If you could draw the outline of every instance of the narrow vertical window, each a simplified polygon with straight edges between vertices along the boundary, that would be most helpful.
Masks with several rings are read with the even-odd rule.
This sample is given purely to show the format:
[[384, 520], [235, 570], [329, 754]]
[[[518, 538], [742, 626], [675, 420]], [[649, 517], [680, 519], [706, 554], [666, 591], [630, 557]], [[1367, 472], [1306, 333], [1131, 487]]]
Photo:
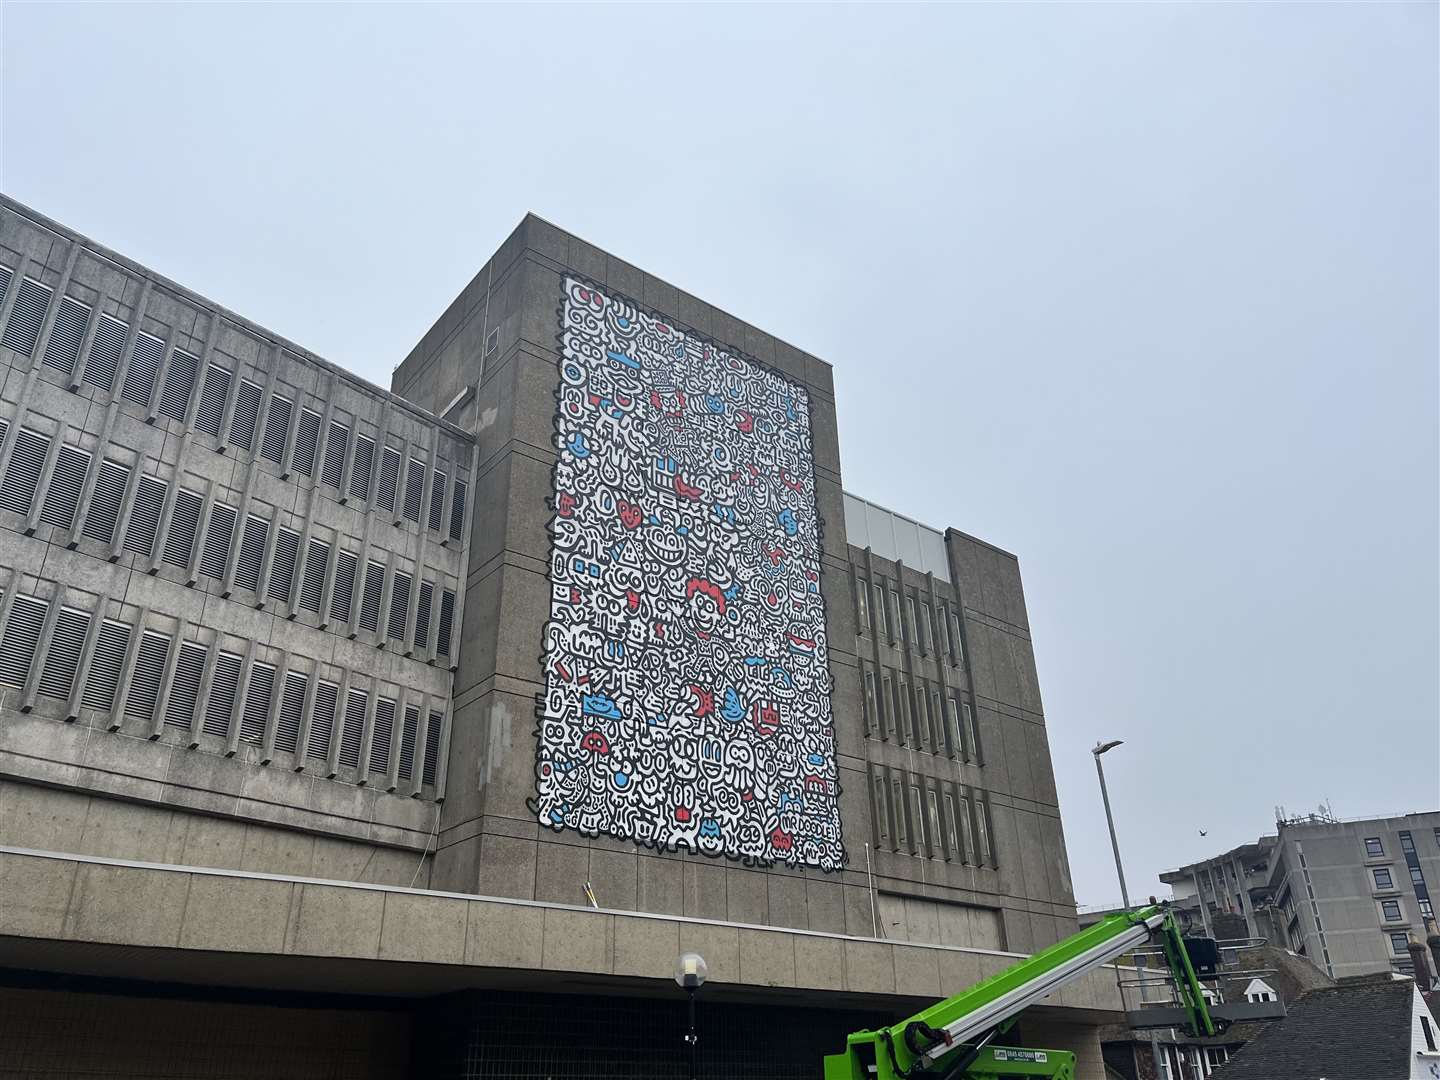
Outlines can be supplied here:
[[418, 707], [408, 706], [405, 711], [401, 734], [398, 765], [398, 776], [400, 780], [413, 781], [413, 776], [420, 715]]
[[866, 631], [869, 627], [869, 621], [868, 584], [864, 578], [856, 578], [856, 594], [859, 625], [862, 632]]
[[142, 476], [138, 479], [123, 543], [125, 549], [147, 558], [152, 555], [166, 491], [166, 485], [150, 476]]
[[278, 394], [272, 394], [266, 413], [260, 452], [261, 456], [277, 464], [282, 463], [289, 434], [289, 428], [292, 412], [292, 401]]
[[138, 332], [132, 349], [131, 358], [121, 390], [121, 397], [143, 406], [149, 405], [165, 354], [165, 343], [159, 339], [144, 332]]
[[0, 487], [0, 506], [23, 517], [29, 515], [51, 443], [51, 438], [22, 427], [18, 433]]
[[299, 606], [314, 613], [319, 614], [329, 563], [331, 548], [329, 543], [312, 538], [309, 542], [299, 600]]
[[233, 508], [216, 502], [212, 507], [211, 515], [206, 529], [204, 547], [198, 565], [198, 572], [218, 581], [223, 578], [230, 554], [238, 511]]
[[423, 463], [412, 458], [408, 465], [402, 512], [402, 516], [408, 520], [418, 523], [424, 491], [425, 470]]
[[308, 476], [313, 475], [319, 436], [319, 430], [322, 417], [317, 413], [307, 408], [302, 408], [298, 427], [292, 464], [295, 472]]
[[247, 516], [236, 565], [235, 578], [235, 586], [255, 593], [258, 589], [270, 524], [268, 520], [252, 514]]
[[329, 432], [325, 448], [325, 455], [321, 479], [322, 483], [338, 490], [342, 479], [344, 463], [348, 449], [349, 429], [345, 424], [332, 420], [329, 426]]
[[317, 685], [311, 715], [311, 723], [306, 751], [307, 759], [328, 761], [335, 725], [339, 686], [322, 680]]
[[928, 602], [922, 602], [920, 606], [921, 619], [919, 629], [919, 643], [923, 652], [928, 653], [932, 651], [931, 630], [932, 611]]
[[43, 358], [43, 363], [68, 375], [72, 373], [82, 345], [92, 310], [89, 306], [68, 297], [63, 297]]
[[422, 581], [419, 594], [414, 635], [414, 645], [417, 650], [425, 651], [429, 649], [431, 609], [434, 595], [434, 586], [432, 582]]
[[446, 474], [435, 469], [432, 474], [432, 480], [427, 519], [427, 526], [430, 531], [440, 533], [443, 521], [443, 504], [447, 481]]
[[228, 738], [236, 700], [243, 657], [222, 651], [217, 657], [209, 696], [206, 701], [202, 729], [206, 734], [221, 738]]
[[250, 451], [254, 445], [259, 416], [259, 409], [263, 391], [261, 387], [247, 380], [242, 379], [237, 390], [236, 403], [230, 426], [228, 440], [231, 444]]
[[463, 539], [463, 529], [468, 489], [468, 484], [458, 479], [454, 483], [454, 490], [449, 523], [449, 539], [459, 542]]
[[109, 392], [113, 387], [115, 376], [118, 369], [129, 327], [127, 323], [122, 322], [108, 315], [100, 314], [89, 356], [83, 372], [83, 381]]
[[231, 371], [212, 363], [206, 368], [194, 424], [195, 428], [218, 439], [231, 379]]
[[29, 277], [22, 280], [10, 318], [0, 339], [0, 344], [26, 356], [32, 355], [43, 321], [53, 295], [53, 289]]
[[896, 842], [899, 847], [907, 847], [908, 837], [907, 823], [905, 819], [906, 815], [902, 784], [900, 779], [892, 776], [891, 783], [891, 805], [894, 816], [896, 829]]
[[199, 360], [197, 356], [176, 348], [171, 355], [170, 367], [167, 371], [157, 412], [178, 422], [185, 421], [198, 372]]
[[941, 857], [943, 853], [942, 848], [938, 799], [936, 792], [933, 787], [927, 784], [925, 791], [929, 816], [928, 820], [930, 832], [930, 853], [932, 857]]
[[443, 721], [443, 714], [432, 710], [429, 715], [429, 723], [426, 731], [424, 761], [422, 771], [422, 785], [433, 786], [436, 782]]
[[945, 820], [949, 854], [951, 860], [964, 860], [959, 844], [959, 840], [956, 828], [956, 812], [954, 800], [951, 794], [947, 791], [944, 796]]
[[876, 833], [879, 843], [888, 845], [889, 835], [889, 824], [886, 806], [886, 796], [883, 776], [877, 771], [872, 774], [872, 791], [876, 821]]
[[95, 650], [85, 682], [81, 703], [83, 707], [107, 713], [113, 709], [116, 690], [129, 644], [131, 629], [128, 625], [107, 619], [102, 624], [98, 632]]
[[58, 452], [53, 475], [42, 504], [40, 520], [67, 531], [73, 526], [75, 515], [91, 462], [91, 454], [68, 446], [61, 446]]
[[354, 460], [348, 491], [350, 497], [363, 500], [369, 497], [369, 488], [374, 462], [375, 444], [373, 439], [357, 433]]
[[917, 785], [911, 784], [910, 788], [912, 817], [915, 833], [915, 850], [923, 857], [926, 853], [926, 841], [923, 824], [924, 820], [924, 812], [920, 790]]

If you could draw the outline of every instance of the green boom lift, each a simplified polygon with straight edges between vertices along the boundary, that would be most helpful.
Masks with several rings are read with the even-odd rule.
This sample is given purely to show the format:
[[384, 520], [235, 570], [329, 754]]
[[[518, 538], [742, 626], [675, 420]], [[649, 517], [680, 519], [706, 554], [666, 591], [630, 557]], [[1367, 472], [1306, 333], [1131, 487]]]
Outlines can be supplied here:
[[1158, 944], [1167, 962], [1187, 1031], [1195, 1037], [1216, 1035], [1227, 1025], [1211, 1015], [1191, 958], [1191, 950], [1214, 953], [1214, 943], [1206, 939], [1184, 939], [1167, 905], [1152, 902], [1152, 906], [1115, 914], [937, 1004], [894, 1025], [850, 1034], [844, 1053], [825, 1057], [824, 1080], [991, 1080], [1003, 1077], [1040, 1077], [1055, 1080], [1074, 1080], [1075, 1055], [1065, 1051], [1030, 1049], [996, 1045], [1025, 1008], [1056, 992], [1064, 985], [1138, 947]]

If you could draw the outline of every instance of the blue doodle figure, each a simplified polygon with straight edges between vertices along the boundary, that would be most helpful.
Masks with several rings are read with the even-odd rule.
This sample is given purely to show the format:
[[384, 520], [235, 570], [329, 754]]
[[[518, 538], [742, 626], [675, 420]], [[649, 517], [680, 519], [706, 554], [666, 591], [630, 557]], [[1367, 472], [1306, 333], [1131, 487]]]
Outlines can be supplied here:
[[796, 535], [798, 531], [798, 523], [792, 508], [786, 507], [779, 512], [776, 517], [777, 522], [783, 529], [786, 535], [792, 537]]
[[719, 823], [716, 819], [707, 817], [701, 821], [699, 829], [699, 835], [704, 838], [708, 838], [717, 839], [721, 837], [721, 828]]
[[621, 329], [628, 329], [630, 326], [630, 321], [625, 316], [618, 316], [616, 320], [617, 326]]
[[737, 723], [744, 719], [745, 713], [744, 705], [734, 687], [727, 687], [724, 693], [723, 704], [721, 711], [722, 717], [731, 723]]
[[631, 778], [628, 773], [622, 770], [616, 770], [613, 775], [613, 779], [616, 787], [622, 790], [629, 787]]
[[615, 720], [621, 720], [622, 716], [618, 707], [612, 698], [603, 693], [582, 695], [582, 713], [586, 715]]
[[610, 360], [618, 363], [632, 370], [640, 370], [642, 364], [635, 359], [627, 355], [615, 351], [607, 350], [607, 355]]
[[718, 395], [708, 394], [704, 398], [705, 405], [712, 414], [720, 414], [724, 412], [724, 402]]
[[823, 755], [816, 753], [812, 753], [806, 758], [811, 765], [820, 766], [824, 765], [825, 759]]
[[577, 458], [582, 460], [591, 456], [591, 451], [587, 445], [584, 433], [580, 432], [576, 432], [571, 437], [567, 445], [567, 449]]
[[788, 420], [793, 423], [797, 421], [798, 417], [794, 407], [793, 398], [786, 397], [786, 415]]

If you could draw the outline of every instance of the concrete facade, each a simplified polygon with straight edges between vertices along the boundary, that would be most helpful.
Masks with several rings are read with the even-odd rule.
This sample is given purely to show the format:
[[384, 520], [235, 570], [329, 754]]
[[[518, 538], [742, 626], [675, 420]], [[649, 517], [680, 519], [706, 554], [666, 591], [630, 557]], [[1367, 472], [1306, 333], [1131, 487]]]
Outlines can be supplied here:
[[1249, 934], [1289, 948], [1335, 979], [1387, 971], [1415, 974], [1407, 941], [1424, 942], [1436, 924], [1430, 885], [1440, 881], [1440, 811], [1341, 822], [1315, 816], [1279, 822], [1277, 832], [1209, 860], [1162, 874], [1160, 878], [1173, 888], [1177, 910], [1200, 922], [1201, 904], [1211, 921], [1222, 912], [1244, 917]]
[[[375, 997], [482, 994], [509, 986], [540, 994], [661, 992], [677, 949], [704, 952], [721, 999], [867, 1012], [909, 1011], [1077, 928], [1019, 567], [1014, 556], [958, 531], [929, 529], [843, 492], [830, 366], [529, 215], [396, 370], [388, 393], [10, 200], [0, 204], [0, 426], [0, 846], [0, 964], [29, 973]], [[560, 290], [565, 276], [583, 279], [784, 378], [808, 395], [839, 806], [847, 864], [833, 872], [702, 855], [539, 824], [534, 807], [543, 628], [550, 606]], [[1101, 1076], [1094, 1026], [1119, 1006], [1111, 982], [1092, 978], [1023, 1021], [1030, 1042], [1080, 1049], [1088, 1076]], [[195, 961], [206, 950], [236, 954], [220, 971]], [[465, 998], [453, 1015], [484, 1008], [484, 998]]]

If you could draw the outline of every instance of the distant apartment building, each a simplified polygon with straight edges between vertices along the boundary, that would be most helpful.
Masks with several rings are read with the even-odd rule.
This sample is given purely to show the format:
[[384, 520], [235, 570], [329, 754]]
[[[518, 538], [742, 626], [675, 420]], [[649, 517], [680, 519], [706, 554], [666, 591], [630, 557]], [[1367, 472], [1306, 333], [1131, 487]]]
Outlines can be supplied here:
[[1216, 856], [1159, 875], [1172, 888], [1177, 914], [1195, 923], [1210, 925], [1221, 913], [1242, 917], [1250, 936], [1264, 937], [1305, 957], [1334, 979], [1389, 970], [1414, 975], [1408, 944], [1412, 936], [1422, 942], [1435, 918], [1430, 886], [1440, 880], [1440, 812], [1424, 812], [1395, 817], [1340, 821], [1323, 814], [1278, 821], [1276, 835], [1264, 836]]

